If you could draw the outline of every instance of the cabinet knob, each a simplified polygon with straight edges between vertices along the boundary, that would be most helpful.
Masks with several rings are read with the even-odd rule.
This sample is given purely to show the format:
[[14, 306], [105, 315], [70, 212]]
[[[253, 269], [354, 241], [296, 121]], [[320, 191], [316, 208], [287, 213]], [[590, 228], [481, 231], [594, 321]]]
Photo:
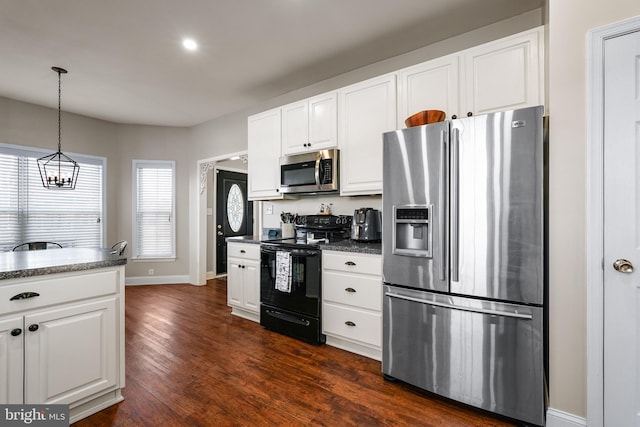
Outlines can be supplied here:
[[354, 293], [357, 291], [354, 289], [355, 288], [349, 287], [345, 289], [345, 291], [350, 293]]
[[247, 252], [243, 249], [241, 249], [240, 252], [241, 253], [243, 254]]
[[345, 262], [345, 265], [350, 266], [355, 266], [356, 264], [356, 263], [352, 261], [349, 261]]
[[22, 332], [22, 329], [18, 328], [16, 328], [11, 331], [11, 335], [15, 337], [15, 336], [19, 336]]
[[456, 116], [455, 114], [451, 116], [451, 119], [455, 120], [456, 118], [457, 120], [457, 114]]
[[29, 331], [34, 332], [38, 330], [39, 329], [39, 325], [37, 324], [33, 324], [28, 327], [28, 329]]
[[473, 113], [472, 112], [468, 112], [467, 115], [467, 117], [469, 117], [473, 116]]
[[346, 325], [350, 327], [354, 327], [357, 325], [354, 322], [350, 321], [346, 321], [345, 324]]

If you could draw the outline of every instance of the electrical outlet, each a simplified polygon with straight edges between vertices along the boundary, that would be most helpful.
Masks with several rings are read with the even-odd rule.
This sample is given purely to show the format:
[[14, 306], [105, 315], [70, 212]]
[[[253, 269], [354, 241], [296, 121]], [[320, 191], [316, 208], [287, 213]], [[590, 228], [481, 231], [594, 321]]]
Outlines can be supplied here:
[[149, 269], [148, 272], [148, 274], [152, 276], [153, 274], [154, 276], [154, 269]]

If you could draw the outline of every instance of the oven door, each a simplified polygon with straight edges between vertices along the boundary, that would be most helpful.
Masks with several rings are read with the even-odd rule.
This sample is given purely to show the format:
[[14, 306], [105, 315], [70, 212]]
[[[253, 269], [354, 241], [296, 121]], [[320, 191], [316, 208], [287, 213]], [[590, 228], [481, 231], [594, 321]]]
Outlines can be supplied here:
[[[293, 249], [261, 245], [261, 270], [260, 274], [261, 290], [261, 303], [304, 315], [318, 317], [320, 313], [320, 301], [321, 259], [319, 250], [309, 249]], [[291, 283], [290, 293], [276, 289], [276, 255], [277, 251], [285, 251], [290, 253], [291, 263], [290, 267]]]

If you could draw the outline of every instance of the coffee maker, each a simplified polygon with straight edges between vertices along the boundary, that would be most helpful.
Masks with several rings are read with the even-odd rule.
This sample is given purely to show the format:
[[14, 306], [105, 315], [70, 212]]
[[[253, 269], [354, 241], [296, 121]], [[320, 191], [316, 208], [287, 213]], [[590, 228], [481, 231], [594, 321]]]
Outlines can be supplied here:
[[359, 208], [354, 211], [351, 232], [351, 239], [357, 241], [376, 242], [381, 240], [381, 213], [379, 210], [371, 208]]

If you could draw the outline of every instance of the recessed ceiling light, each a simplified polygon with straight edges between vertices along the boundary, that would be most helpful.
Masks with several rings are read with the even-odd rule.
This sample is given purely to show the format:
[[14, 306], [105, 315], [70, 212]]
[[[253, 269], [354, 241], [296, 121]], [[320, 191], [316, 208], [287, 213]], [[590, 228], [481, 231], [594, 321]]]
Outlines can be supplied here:
[[186, 50], [193, 51], [197, 50], [198, 46], [196, 42], [192, 39], [188, 38], [184, 39], [183, 40], [182, 45]]

